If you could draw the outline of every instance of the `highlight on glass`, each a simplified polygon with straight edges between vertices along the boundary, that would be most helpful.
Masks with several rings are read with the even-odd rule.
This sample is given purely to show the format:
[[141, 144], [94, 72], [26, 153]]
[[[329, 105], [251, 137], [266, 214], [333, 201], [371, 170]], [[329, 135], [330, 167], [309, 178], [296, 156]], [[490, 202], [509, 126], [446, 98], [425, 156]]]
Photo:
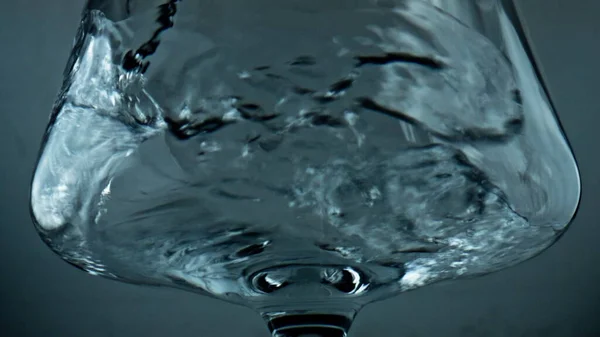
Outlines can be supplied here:
[[367, 304], [441, 281], [484, 275], [525, 261], [552, 245], [568, 227], [580, 200], [580, 183], [577, 165], [546, 91], [515, 7], [510, 1], [490, 0], [159, 0], [90, 0], [86, 5], [58, 97], [45, 134], [31, 186], [31, 213], [40, 236], [59, 257], [91, 274], [130, 283], [173, 287], [253, 308], [266, 321], [274, 337], [345, 337], [356, 314]]

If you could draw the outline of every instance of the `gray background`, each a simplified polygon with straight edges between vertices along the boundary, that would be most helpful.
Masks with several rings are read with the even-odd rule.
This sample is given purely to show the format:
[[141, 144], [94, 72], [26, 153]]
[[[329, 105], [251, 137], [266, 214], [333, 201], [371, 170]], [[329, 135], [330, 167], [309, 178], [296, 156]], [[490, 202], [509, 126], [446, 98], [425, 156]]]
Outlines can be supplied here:
[[[2, 2], [0, 10], [0, 187], [2, 196], [0, 209], [0, 335], [10, 337], [32, 336], [69, 337], [173, 336], [184, 337], [265, 337], [269, 334], [260, 317], [248, 309], [175, 290], [138, 287], [90, 276], [64, 263], [45, 246], [34, 231], [28, 212], [28, 186], [39, 145], [76, 30], [83, 0], [15, 0]], [[558, 243], [536, 258], [510, 269], [477, 279], [431, 286], [368, 306], [357, 318], [350, 335], [356, 337], [410, 337], [433, 336], [490, 337], [600, 337], [600, 322], [596, 321], [600, 310], [600, 254], [598, 218], [600, 194], [598, 183], [600, 131], [599, 85], [600, 73], [600, 0], [521, 0], [519, 3], [561, 119], [579, 162], [583, 181], [583, 197], [579, 213], [571, 228]]]

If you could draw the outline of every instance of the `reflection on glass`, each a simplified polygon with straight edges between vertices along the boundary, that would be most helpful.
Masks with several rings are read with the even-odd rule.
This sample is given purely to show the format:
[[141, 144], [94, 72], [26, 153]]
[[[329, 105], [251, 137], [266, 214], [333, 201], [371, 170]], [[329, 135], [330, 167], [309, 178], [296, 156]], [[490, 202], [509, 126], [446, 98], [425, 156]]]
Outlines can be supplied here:
[[577, 166], [535, 70], [519, 27], [512, 5], [493, 0], [334, 0], [180, 1], [92, 0], [87, 4], [65, 76], [65, 81], [51, 117], [31, 187], [31, 207], [36, 227], [47, 244], [65, 260], [93, 274], [128, 282], [176, 287], [252, 307], [266, 319], [274, 336], [345, 336], [355, 315], [365, 304], [442, 280], [487, 274], [529, 259], [551, 245], [565, 230], [579, 202], [580, 187]]

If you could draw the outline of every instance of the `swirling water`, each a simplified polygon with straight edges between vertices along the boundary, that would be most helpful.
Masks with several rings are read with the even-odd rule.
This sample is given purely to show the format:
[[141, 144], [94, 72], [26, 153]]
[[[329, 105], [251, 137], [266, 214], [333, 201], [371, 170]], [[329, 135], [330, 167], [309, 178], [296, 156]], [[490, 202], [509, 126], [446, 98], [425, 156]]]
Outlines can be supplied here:
[[[528, 87], [527, 76], [487, 39], [439, 10], [419, 1], [403, 1], [401, 6], [313, 11], [308, 8], [231, 11], [212, 2], [173, 2], [140, 12], [121, 21], [91, 9], [85, 16], [65, 77], [65, 85], [53, 113], [32, 186], [32, 212], [44, 240], [65, 259], [91, 273], [133, 282], [170, 285], [241, 301], [257, 301], [293, 294], [296, 285], [318, 284], [311, 296], [377, 296], [412, 289], [444, 279], [485, 274], [528, 259], [550, 245], [565, 229], [575, 209], [579, 191], [576, 167], [547, 102]], [[212, 12], [199, 21], [188, 13]]]

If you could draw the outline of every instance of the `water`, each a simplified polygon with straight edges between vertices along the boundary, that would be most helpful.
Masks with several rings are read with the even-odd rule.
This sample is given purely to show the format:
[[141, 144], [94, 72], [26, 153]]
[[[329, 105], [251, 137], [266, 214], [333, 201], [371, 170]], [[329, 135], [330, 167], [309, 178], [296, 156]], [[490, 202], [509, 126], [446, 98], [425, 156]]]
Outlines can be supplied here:
[[[158, 12], [152, 3], [127, 19], [93, 10], [86, 14], [66, 75], [64, 90], [56, 103], [32, 187], [32, 211], [43, 239], [66, 260], [88, 272], [129, 282], [169, 285], [245, 303], [269, 303], [292, 297], [308, 301], [349, 298], [365, 302], [442, 280], [484, 274], [522, 262], [548, 247], [566, 228], [578, 201], [578, 178], [573, 158], [544, 98], [534, 90], [523, 65], [514, 64], [489, 39], [442, 12], [419, 1], [402, 1], [394, 8], [382, 3], [363, 8], [336, 2], [315, 12], [310, 1], [283, 8], [187, 1], [163, 5]], [[201, 20], [188, 13], [212, 13]]]

